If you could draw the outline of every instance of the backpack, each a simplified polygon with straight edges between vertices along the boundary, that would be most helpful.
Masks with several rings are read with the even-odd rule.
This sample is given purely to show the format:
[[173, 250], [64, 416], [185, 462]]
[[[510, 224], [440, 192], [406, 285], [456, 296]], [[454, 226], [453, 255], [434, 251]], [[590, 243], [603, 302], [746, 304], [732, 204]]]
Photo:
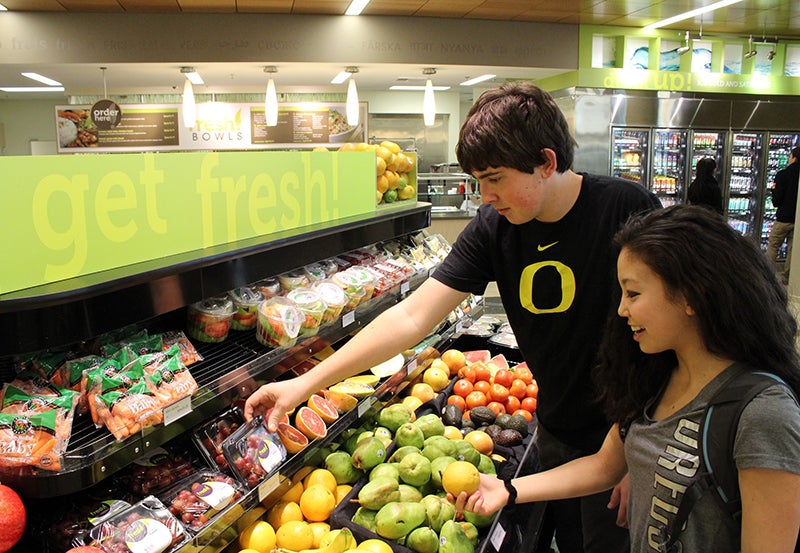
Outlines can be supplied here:
[[[675, 553], [681, 550], [676, 542], [692, 509], [699, 498], [708, 493], [713, 493], [722, 509], [729, 513], [733, 523], [741, 528], [741, 501], [738, 483], [738, 474], [733, 457], [734, 442], [741, 413], [750, 401], [763, 390], [777, 382], [783, 384], [794, 394], [785, 382], [773, 374], [757, 371], [748, 371], [731, 378], [716, 392], [707, 405], [699, 430], [698, 457], [699, 465], [697, 478], [686, 490], [679, 506], [675, 519], [666, 531], [665, 539], [660, 550], [666, 553]], [[795, 544], [795, 552], [800, 553], [800, 538]]]

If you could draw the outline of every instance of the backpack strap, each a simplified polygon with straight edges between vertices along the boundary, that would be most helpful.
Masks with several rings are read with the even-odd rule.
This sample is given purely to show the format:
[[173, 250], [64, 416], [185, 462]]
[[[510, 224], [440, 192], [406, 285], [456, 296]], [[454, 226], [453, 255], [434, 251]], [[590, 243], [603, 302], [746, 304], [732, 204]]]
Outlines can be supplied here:
[[755, 396], [770, 386], [780, 383], [788, 387], [780, 378], [770, 373], [758, 371], [747, 371], [730, 378], [713, 396], [706, 407], [699, 431], [698, 456], [699, 466], [695, 481], [690, 484], [684, 494], [673, 522], [666, 530], [662, 550], [667, 553], [676, 551], [676, 542], [688, 519], [690, 513], [697, 501], [711, 490], [722, 508], [729, 513], [738, 526], [741, 520], [741, 501], [738, 484], [738, 474], [733, 455], [734, 443], [740, 417], [744, 409]]

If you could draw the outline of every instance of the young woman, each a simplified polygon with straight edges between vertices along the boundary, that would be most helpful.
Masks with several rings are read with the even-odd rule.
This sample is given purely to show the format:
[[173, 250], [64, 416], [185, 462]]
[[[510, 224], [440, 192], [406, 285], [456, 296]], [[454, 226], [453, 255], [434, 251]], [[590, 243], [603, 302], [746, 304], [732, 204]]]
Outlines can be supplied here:
[[[635, 553], [659, 551], [659, 537], [674, 517], [684, 491], [697, 473], [697, 439], [701, 416], [710, 397], [728, 379], [743, 371], [762, 370], [778, 375], [797, 394], [800, 390], [800, 363], [795, 345], [796, 323], [787, 306], [787, 293], [757, 245], [730, 228], [722, 218], [705, 208], [677, 205], [632, 219], [615, 237], [620, 250], [617, 266], [621, 295], [616, 320], [611, 320], [604, 341], [597, 375], [608, 414], [615, 422], [599, 451], [551, 470], [511, 480], [511, 490], [494, 477], [482, 476], [479, 490], [469, 497], [461, 493], [456, 507], [488, 515], [507, 504], [511, 491], [516, 490], [518, 503], [580, 496], [613, 487], [628, 471], [630, 475], [629, 518], [631, 549]], [[787, 553], [794, 551], [800, 520], [800, 407], [789, 389], [778, 382], [757, 395], [742, 412], [733, 451], [742, 499], [741, 528], [730, 522], [730, 518], [708, 493], [696, 504], [679, 539], [683, 552]]]
[[714, 176], [717, 164], [713, 158], [708, 157], [698, 160], [695, 170], [695, 178], [690, 185], [687, 192], [688, 204], [706, 206], [721, 214], [723, 213], [723, 202], [721, 189], [717, 180]]

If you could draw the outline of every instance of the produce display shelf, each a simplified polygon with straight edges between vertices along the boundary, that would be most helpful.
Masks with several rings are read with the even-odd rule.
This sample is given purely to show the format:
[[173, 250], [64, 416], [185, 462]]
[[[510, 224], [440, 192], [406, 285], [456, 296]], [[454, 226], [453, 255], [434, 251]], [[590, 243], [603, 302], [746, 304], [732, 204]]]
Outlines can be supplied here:
[[193, 303], [289, 270], [373, 243], [399, 237], [430, 226], [430, 204], [418, 202], [402, 209], [382, 210], [329, 223], [318, 224], [147, 261], [0, 295], [0, 357], [13, 356], [92, 339], [99, 335], [166, 314]]

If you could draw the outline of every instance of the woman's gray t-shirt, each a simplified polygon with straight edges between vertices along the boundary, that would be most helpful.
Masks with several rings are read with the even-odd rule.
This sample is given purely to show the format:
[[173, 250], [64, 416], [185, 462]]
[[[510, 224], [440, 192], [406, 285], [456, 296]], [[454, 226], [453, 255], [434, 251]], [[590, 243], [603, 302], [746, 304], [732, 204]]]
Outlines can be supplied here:
[[[744, 369], [741, 365], [732, 365], [708, 384], [690, 403], [669, 417], [656, 421], [649, 416], [657, 400], [647, 407], [643, 416], [635, 420], [626, 435], [625, 454], [630, 476], [629, 521], [632, 553], [657, 552], [659, 538], [674, 518], [685, 490], [696, 476], [699, 462], [697, 452], [700, 423], [707, 402], [725, 381]], [[734, 456], [737, 468], [769, 468], [800, 474], [800, 408], [792, 395], [784, 386], [775, 384], [758, 394], [744, 410], [738, 426], [734, 448]], [[704, 495], [695, 505], [679, 538], [684, 552], [731, 553], [740, 551], [740, 529], [710, 493]]]

